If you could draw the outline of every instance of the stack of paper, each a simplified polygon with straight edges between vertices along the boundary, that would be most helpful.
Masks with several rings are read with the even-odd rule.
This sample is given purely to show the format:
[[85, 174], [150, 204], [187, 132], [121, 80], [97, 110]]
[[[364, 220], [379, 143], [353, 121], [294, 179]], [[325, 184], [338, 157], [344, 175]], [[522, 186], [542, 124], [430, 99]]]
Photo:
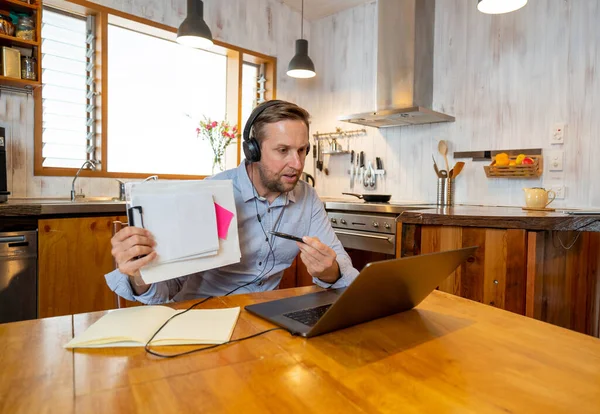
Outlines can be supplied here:
[[239, 262], [241, 257], [237, 224], [237, 217], [232, 182], [228, 180], [195, 180], [193, 181], [152, 181], [140, 183], [128, 183], [126, 190], [131, 223], [138, 227], [144, 227], [152, 233], [156, 241], [157, 260], [141, 269], [142, 279], [147, 283], [153, 283]]
[[[64, 348], [105, 347], [121, 347], [144, 346], [152, 336], [169, 317], [185, 311], [172, 309], [164, 306], [146, 306], [122, 309], [111, 311], [86, 329], [85, 331], [66, 344]], [[177, 316], [164, 327], [152, 341], [150, 345], [218, 344], [224, 343], [230, 340], [240, 312], [240, 307], [223, 309], [191, 310]]]

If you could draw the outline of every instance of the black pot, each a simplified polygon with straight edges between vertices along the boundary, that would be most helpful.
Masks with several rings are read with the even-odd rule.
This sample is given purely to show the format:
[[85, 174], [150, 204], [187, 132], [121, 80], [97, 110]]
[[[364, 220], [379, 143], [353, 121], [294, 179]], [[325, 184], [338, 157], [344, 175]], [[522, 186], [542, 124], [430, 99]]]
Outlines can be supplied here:
[[387, 202], [391, 199], [391, 195], [389, 194], [363, 194], [349, 193], [343, 192], [342, 194], [354, 196], [367, 202]]

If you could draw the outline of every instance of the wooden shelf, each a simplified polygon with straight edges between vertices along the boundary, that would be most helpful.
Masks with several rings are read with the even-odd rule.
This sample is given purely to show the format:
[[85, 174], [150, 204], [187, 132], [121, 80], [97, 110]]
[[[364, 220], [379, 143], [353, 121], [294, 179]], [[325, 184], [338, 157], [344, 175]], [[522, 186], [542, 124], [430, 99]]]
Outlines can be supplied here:
[[0, 6], [7, 5], [11, 9], [18, 11], [35, 11], [39, 10], [40, 6], [39, 2], [35, 4], [29, 4], [22, 1], [16, 0], [0, 0]]
[[4, 85], [14, 87], [25, 87], [36, 88], [42, 85], [40, 81], [35, 81], [15, 78], [2, 76], [0, 74], [0, 85]]
[[0, 44], [6, 43], [2, 40], [9, 41], [12, 45], [16, 46], [25, 47], [39, 47], [40, 42], [38, 41], [32, 41], [18, 38], [14, 36], [7, 36], [9, 35], [0, 34]]

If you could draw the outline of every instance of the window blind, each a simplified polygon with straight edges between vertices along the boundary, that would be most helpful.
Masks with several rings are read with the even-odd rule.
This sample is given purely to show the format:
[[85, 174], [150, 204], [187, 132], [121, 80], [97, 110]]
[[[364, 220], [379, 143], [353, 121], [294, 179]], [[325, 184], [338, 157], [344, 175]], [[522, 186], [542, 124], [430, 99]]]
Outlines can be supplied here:
[[86, 159], [95, 160], [95, 87], [94, 82], [95, 72], [95, 40], [93, 16], [81, 17], [58, 12], [45, 8], [42, 20], [42, 91], [43, 113], [42, 154], [44, 167], [56, 167], [79, 168]]

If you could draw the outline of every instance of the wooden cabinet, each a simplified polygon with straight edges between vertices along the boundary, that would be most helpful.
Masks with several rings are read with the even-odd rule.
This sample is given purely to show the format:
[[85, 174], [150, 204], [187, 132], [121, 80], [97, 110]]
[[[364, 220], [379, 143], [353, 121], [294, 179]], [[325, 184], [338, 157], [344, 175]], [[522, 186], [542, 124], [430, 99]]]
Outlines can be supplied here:
[[126, 217], [118, 216], [62, 218], [41, 219], [38, 222], [39, 235], [38, 242], [38, 301], [39, 317], [45, 317], [65, 315], [116, 308], [116, 297], [106, 284], [104, 275], [114, 269], [114, 265], [111, 253], [112, 222], [115, 220], [126, 221]]
[[471, 257], [445, 280], [439, 288], [440, 290], [483, 303], [520, 314], [525, 314], [526, 283], [527, 268], [526, 263], [527, 247], [525, 230], [513, 229], [501, 229], [443, 226], [423, 226], [421, 233], [421, 254], [431, 253], [473, 246], [479, 246], [475, 254]]
[[523, 229], [508, 229], [454, 226], [403, 224], [402, 229], [402, 242], [399, 249], [402, 256], [437, 252], [472, 246], [479, 246], [478, 250], [440, 285], [439, 289], [456, 295], [598, 337], [600, 336], [600, 232], [579, 232], [547, 231], [530, 231]]
[[310, 286], [314, 284], [312, 278], [308, 272], [306, 267], [300, 258], [299, 254], [294, 260], [291, 266], [285, 270], [281, 281], [279, 287], [279, 289], [291, 288], [295, 287]]

